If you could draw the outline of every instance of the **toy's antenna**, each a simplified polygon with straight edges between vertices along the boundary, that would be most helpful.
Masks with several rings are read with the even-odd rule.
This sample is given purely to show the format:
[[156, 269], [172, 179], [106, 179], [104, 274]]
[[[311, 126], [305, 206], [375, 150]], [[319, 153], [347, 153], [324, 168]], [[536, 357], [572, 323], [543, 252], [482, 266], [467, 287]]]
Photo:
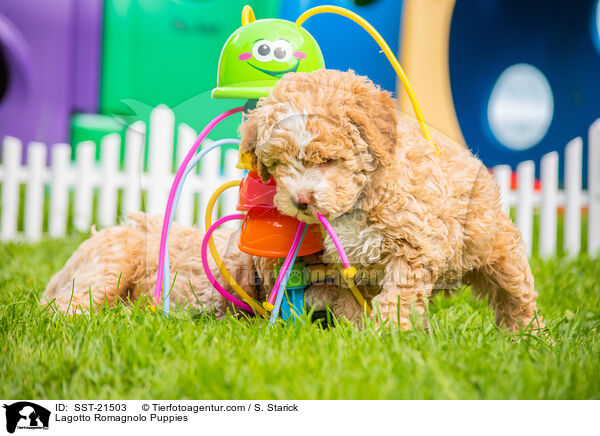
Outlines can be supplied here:
[[242, 22], [242, 26], [244, 26], [253, 22], [256, 20], [254, 13], [250, 5], [246, 5], [243, 7], [241, 21]]

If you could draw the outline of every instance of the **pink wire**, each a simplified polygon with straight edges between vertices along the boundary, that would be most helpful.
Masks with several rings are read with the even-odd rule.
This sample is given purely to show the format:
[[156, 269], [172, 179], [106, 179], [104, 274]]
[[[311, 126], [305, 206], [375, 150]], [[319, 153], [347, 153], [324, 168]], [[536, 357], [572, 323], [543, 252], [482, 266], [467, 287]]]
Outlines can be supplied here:
[[172, 206], [177, 189], [183, 175], [188, 164], [196, 152], [198, 148], [213, 128], [224, 119], [236, 113], [244, 111], [244, 107], [237, 107], [222, 113], [209, 122], [209, 123], [201, 132], [197, 138], [181, 164], [177, 172], [170, 191], [163, 221], [159, 254], [159, 259], [156, 284], [155, 287], [154, 298], [157, 305], [159, 302], [160, 294], [162, 286], [164, 263], [166, 247], [166, 243], [169, 229], [169, 223]]
[[326, 218], [321, 214], [317, 212], [317, 217], [326, 230], [333, 241], [338, 252], [340, 256], [344, 268], [348, 268], [351, 267], [349, 260], [341, 242], [338, 236], [332, 226]]
[[289, 252], [284, 261], [279, 273], [272, 291], [269, 297], [268, 302], [269, 304], [273, 304], [280, 288], [282, 280], [294, 257], [294, 254], [302, 236], [303, 231], [307, 224], [304, 222], [300, 222], [295, 235]]
[[235, 297], [226, 291], [215, 278], [210, 270], [208, 261], [207, 252], [208, 241], [215, 229], [225, 222], [237, 219], [243, 219], [247, 216], [243, 214], [233, 214], [231, 215], [225, 216], [219, 219], [212, 224], [206, 233], [202, 241], [201, 254], [202, 262], [205, 273], [210, 282], [226, 299], [242, 309], [247, 311], [253, 313], [252, 309], [249, 305]]

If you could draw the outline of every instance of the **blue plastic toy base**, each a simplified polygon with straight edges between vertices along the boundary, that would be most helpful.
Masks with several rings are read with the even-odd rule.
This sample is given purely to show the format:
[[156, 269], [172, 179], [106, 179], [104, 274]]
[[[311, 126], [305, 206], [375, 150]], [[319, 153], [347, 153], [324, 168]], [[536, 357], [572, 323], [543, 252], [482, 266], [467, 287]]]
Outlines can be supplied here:
[[285, 289], [285, 294], [283, 300], [281, 304], [281, 315], [284, 321], [288, 321], [289, 320], [294, 321], [296, 316], [300, 316], [304, 313], [305, 307], [305, 287], [299, 287], [293, 288]]

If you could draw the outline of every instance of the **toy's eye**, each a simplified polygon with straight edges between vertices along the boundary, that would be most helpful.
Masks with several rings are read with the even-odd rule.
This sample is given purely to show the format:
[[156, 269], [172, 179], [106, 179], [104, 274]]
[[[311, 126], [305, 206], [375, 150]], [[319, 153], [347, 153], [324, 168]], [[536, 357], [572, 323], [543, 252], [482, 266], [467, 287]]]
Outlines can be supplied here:
[[270, 47], [266, 44], [261, 44], [258, 48], [258, 53], [262, 56], [267, 56], [270, 52]]
[[281, 59], [285, 57], [286, 55], [286, 50], [280, 47], [278, 47], [274, 50], [274, 54], [277, 59]]
[[263, 62], [267, 62], [273, 60], [273, 56], [272, 43], [266, 40], [258, 40], [254, 45], [252, 51], [253, 56], [259, 61]]
[[273, 52], [275, 60], [281, 62], [287, 62], [291, 58], [293, 51], [291, 45], [287, 41], [283, 40], [278, 40], [273, 43]]

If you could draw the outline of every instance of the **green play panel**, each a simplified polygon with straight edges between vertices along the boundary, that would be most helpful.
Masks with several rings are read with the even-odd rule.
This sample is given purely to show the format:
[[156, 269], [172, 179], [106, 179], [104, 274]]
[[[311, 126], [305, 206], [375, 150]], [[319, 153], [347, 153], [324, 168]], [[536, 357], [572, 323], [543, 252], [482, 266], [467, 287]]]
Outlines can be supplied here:
[[[129, 123], [139, 119], [147, 121], [151, 110], [159, 104], [165, 104], [174, 110], [176, 122], [184, 122], [199, 131], [213, 118], [220, 113], [233, 107], [243, 105], [245, 101], [235, 100], [212, 100], [210, 94], [215, 85], [220, 52], [226, 40], [241, 24], [241, 12], [244, 4], [251, 4], [258, 18], [269, 18], [278, 16], [280, 0], [177, 0], [105, 0], [100, 110], [101, 114], [125, 116]], [[213, 139], [236, 136], [241, 117], [234, 116], [219, 125], [209, 137]]]

